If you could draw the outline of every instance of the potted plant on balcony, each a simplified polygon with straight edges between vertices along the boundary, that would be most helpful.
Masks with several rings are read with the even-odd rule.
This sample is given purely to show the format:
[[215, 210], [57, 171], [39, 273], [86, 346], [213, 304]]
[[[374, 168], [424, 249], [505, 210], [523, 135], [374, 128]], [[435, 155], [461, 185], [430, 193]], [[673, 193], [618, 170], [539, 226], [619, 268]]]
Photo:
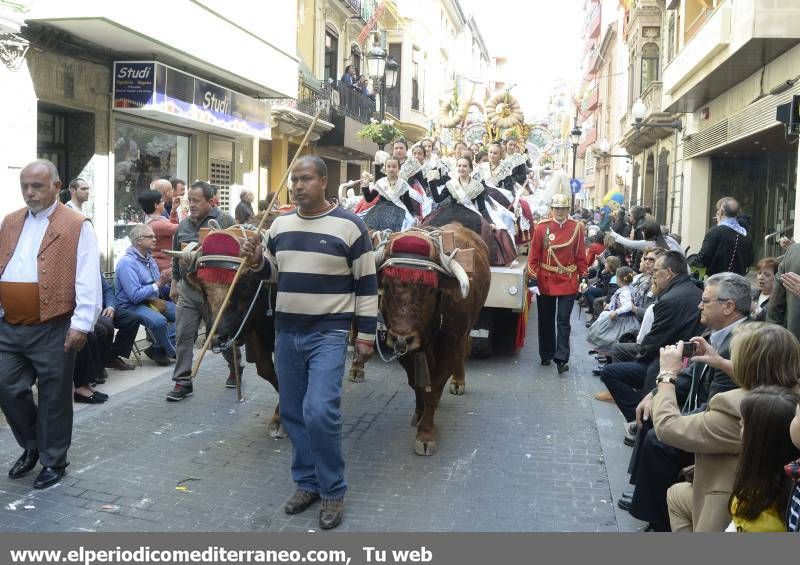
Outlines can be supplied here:
[[393, 120], [386, 119], [381, 121], [371, 118], [369, 124], [363, 127], [357, 134], [360, 138], [367, 138], [376, 143], [382, 150], [385, 145], [398, 139], [404, 135], [403, 131], [396, 127]]

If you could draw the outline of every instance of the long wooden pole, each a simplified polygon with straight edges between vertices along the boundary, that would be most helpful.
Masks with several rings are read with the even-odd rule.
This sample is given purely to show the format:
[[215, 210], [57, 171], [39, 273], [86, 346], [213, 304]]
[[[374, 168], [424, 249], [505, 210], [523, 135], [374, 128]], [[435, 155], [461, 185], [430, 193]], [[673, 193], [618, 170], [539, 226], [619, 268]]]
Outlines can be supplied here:
[[[211, 328], [208, 332], [205, 342], [196, 361], [191, 374], [191, 379], [196, 376], [203, 358], [209, 347], [214, 337], [219, 324], [232, 295], [234, 289], [245, 269], [247, 261], [242, 261], [237, 270]], [[308, 141], [313, 130], [320, 116], [322, 110], [320, 109], [314, 117], [291, 162], [283, 177], [278, 189], [269, 203], [268, 203], [254, 235], [254, 241], [258, 238], [271, 209], [281, 192], [286, 188], [291, 171]]]

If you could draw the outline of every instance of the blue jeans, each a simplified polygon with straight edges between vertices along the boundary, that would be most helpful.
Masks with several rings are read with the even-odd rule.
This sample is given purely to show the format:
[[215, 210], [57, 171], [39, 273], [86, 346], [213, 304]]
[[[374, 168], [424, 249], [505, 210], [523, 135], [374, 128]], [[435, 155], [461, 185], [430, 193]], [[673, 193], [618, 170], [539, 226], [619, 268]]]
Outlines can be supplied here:
[[153, 350], [161, 352], [166, 356], [172, 358], [176, 358], [175, 341], [175, 303], [166, 301], [166, 311], [164, 315], [143, 304], [122, 308], [115, 312], [115, 321], [119, 326], [123, 326], [130, 320], [136, 320], [147, 328], [155, 341], [153, 345]]
[[345, 465], [342, 453], [342, 417], [340, 408], [342, 385], [347, 349], [347, 331], [334, 330], [304, 334], [281, 331], [276, 333], [275, 364], [279, 382], [280, 419], [293, 444], [292, 478], [300, 489], [318, 493], [324, 499], [335, 499], [343, 497], [347, 488], [344, 476]]

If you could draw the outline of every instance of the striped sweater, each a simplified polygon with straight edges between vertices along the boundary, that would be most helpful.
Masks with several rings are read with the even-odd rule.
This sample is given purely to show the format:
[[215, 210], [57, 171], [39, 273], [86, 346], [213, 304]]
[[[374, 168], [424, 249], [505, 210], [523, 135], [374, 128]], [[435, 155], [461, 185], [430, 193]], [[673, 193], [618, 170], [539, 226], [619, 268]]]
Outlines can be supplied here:
[[303, 216], [296, 210], [276, 218], [269, 231], [264, 265], [265, 276], [278, 284], [276, 311], [276, 330], [305, 333], [331, 330], [350, 330], [354, 316], [357, 329], [357, 340], [372, 344], [375, 335], [378, 303], [376, 271], [372, 246], [366, 226], [359, 217], [335, 205], [316, 216]]

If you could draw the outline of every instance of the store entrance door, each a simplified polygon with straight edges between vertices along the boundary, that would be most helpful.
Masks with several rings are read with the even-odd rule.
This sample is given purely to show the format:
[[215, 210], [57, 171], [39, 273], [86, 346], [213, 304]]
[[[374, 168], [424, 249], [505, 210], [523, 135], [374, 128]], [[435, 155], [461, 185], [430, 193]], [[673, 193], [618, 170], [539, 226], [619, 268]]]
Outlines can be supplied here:
[[767, 171], [766, 202], [765, 208], [767, 233], [764, 237], [771, 234], [775, 234], [766, 243], [763, 256], [778, 256], [784, 253], [778, 243], [782, 235], [792, 236], [794, 220], [795, 186], [797, 159], [797, 153], [793, 151], [789, 153], [780, 154], [770, 157]]
[[217, 188], [217, 196], [219, 200], [219, 207], [227, 213], [232, 214], [232, 209], [230, 199], [230, 187], [233, 177], [233, 141], [216, 138], [211, 138], [210, 142], [209, 163], [209, 182]]

